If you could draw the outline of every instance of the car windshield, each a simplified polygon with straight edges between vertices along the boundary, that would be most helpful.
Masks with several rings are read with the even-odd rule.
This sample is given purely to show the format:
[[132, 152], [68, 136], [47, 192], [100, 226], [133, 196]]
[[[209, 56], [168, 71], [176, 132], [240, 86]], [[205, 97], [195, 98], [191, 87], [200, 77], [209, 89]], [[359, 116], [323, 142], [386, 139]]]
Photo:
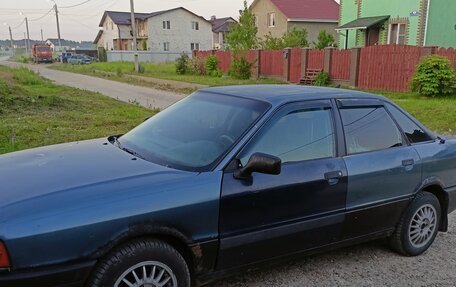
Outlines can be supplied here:
[[203, 92], [198, 92], [161, 112], [117, 140], [119, 147], [149, 161], [173, 168], [192, 171], [208, 171], [223, 157], [238, 140], [260, 117], [269, 107], [268, 103], [247, 99]]
[[50, 48], [46, 47], [39, 47], [37, 48], [38, 52], [46, 52], [50, 51]]

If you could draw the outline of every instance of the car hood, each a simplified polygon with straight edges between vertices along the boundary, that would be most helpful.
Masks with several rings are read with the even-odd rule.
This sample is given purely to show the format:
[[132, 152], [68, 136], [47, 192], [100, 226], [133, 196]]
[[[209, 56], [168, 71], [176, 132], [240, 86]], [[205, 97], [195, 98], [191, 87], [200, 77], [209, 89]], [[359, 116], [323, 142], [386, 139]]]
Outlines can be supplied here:
[[70, 143], [51, 146], [12, 153], [0, 156], [0, 181], [2, 185], [0, 192], [0, 208], [15, 204], [35, 198], [70, 190], [77, 192], [78, 188], [103, 184], [111, 185], [117, 181], [122, 181], [137, 177], [148, 177], [151, 184], [155, 184], [166, 181], [171, 181], [197, 175], [196, 173], [176, 170], [155, 164], [135, 157], [121, 150], [104, 139]]

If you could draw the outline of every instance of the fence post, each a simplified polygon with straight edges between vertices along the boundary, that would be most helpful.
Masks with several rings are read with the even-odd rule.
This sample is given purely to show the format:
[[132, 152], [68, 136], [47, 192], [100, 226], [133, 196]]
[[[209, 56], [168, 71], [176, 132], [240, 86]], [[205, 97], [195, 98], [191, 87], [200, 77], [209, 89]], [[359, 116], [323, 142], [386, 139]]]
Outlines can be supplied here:
[[261, 50], [255, 50], [253, 67], [252, 72], [252, 76], [254, 79], [258, 79], [260, 78], [260, 74], [261, 56]]
[[329, 74], [331, 73], [332, 59], [334, 48], [332, 47], [328, 47], [324, 49], [324, 67], [323, 71], [328, 73]]
[[283, 71], [283, 77], [285, 81], [289, 82], [290, 80], [290, 75], [291, 57], [291, 49], [289, 48], [287, 48], [283, 50], [283, 66], [284, 64]]
[[349, 85], [352, 87], [357, 87], [358, 83], [359, 76], [360, 62], [360, 57], [361, 49], [363, 48], [353, 48], [351, 49], [350, 68], [350, 78]]
[[307, 48], [303, 48], [302, 50], [301, 65], [300, 79], [303, 79], [306, 75], [306, 73], [308, 65], [309, 51], [311, 49]]

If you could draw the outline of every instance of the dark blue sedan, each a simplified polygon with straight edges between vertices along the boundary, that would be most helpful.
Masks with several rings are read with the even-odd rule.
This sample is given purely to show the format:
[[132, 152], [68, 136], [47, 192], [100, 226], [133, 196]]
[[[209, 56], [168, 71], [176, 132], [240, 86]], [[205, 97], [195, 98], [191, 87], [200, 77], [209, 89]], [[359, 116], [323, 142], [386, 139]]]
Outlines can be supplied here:
[[162, 286], [185, 287], [203, 284], [237, 271], [282, 259], [379, 238], [388, 238], [393, 249], [406, 256], [420, 255], [430, 247], [439, 231], [447, 231], [449, 213], [456, 209], [456, 141], [436, 136], [411, 116], [383, 97], [348, 90], [291, 86], [237, 86], [203, 89], [153, 117], [125, 135], [35, 149], [0, 156], [0, 286], [38, 286], [141, 287]]

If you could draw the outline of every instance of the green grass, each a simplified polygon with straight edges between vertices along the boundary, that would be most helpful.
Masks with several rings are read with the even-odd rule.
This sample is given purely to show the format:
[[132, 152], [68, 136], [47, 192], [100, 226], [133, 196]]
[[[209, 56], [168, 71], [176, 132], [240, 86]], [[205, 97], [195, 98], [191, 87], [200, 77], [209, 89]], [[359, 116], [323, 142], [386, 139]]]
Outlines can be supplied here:
[[143, 121], [147, 117], [157, 112], [132, 105], [123, 103], [102, 95], [62, 86], [58, 86], [26, 69], [12, 69], [0, 65], [0, 154], [34, 147], [101, 137], [124, 133]]
[[127, 62], [116, 62], [104, 63], [100, 62], [82, 66], [68, 65], [54, 65], [52, 68], [65, 71], [85, 74], [95, 76], [100, 76], [99, 71], [111, 73], [121, 79], [125, 75], [136, 75], [150, 77], [158, 79], [170, 80], [189, 83], [211, 86], [243, 85], [252, 84], [279, 84], [283, 82], [277, 80], [264, 78], [257, 80], [238, 80], [225, 76], [221, 78], [198, 75], [178, 75], [175, 70], [175, 63], [141, 63], [145, 70], [144, 73], [138, 74], [134, 72], [134, 64]]
[[456, 97], [432, 98], [424, 97], [414, 93], [405, 93], [379, 92], [374, 92], [385, 96], [389, 98], [415, 117], [433, 131], [446, 135], [456, 135]]

